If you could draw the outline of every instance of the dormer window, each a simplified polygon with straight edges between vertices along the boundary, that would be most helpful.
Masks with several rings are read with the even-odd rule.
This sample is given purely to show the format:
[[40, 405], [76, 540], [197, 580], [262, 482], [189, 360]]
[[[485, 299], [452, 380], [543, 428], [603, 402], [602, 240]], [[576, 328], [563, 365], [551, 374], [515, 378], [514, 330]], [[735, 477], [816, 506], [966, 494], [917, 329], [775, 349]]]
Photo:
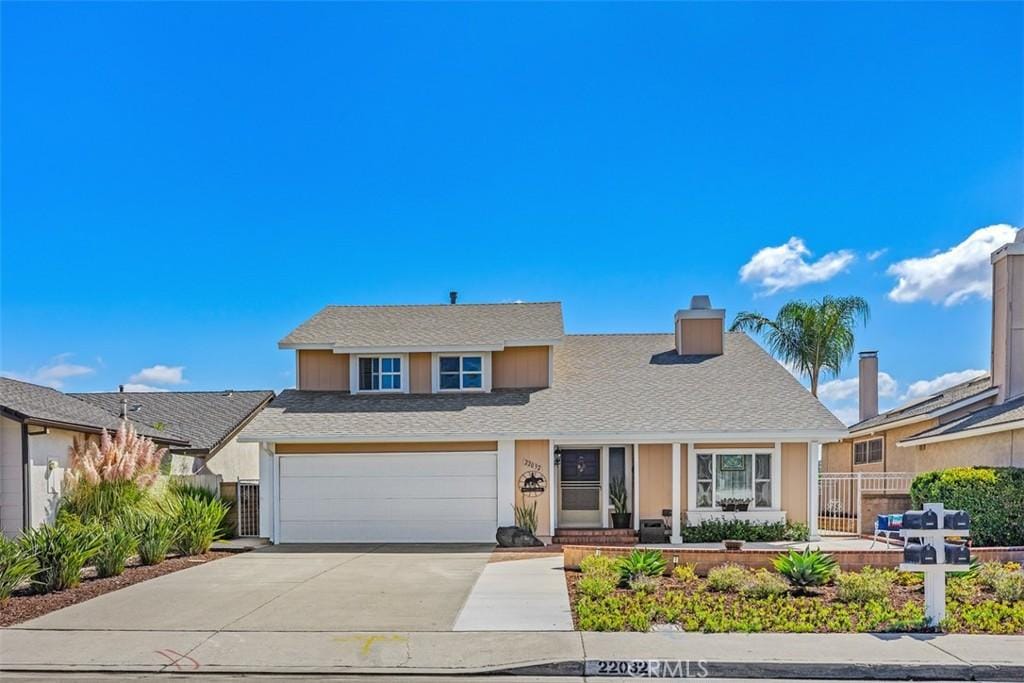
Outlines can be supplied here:
[[405, 372], [403, 356], [358, 356], [356, 369], [357, 391], [362, 392], [404, 392], [404, 378]]
[[471, 390], [479, 390], [484, 388], [483, 375], [483, 357], [479, 355], [442, 355], [438, 357], [439, 379], [439, 390], [444, 391]]

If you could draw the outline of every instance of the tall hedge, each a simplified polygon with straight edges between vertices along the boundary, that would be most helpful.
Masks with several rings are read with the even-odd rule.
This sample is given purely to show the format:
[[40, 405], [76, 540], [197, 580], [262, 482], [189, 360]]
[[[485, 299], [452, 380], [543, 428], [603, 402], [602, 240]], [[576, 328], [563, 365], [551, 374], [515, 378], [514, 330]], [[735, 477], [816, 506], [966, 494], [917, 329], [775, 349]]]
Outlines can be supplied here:
[[947, 509], [965, 509], [971, 516], [971, 533], [974, 546], [1024, 546], [1024, 468], [961, 467], [925, 473], [917, 476], [911, 487], [911, 496], [914, 507], [919, 509], [925, 503], [943, 503]]

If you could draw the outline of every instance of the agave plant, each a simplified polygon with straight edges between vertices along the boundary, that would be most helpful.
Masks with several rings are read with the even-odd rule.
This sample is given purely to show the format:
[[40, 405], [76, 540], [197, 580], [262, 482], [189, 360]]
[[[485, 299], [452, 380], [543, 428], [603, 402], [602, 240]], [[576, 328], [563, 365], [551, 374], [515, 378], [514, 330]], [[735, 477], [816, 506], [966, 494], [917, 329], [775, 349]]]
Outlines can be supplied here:
[[832, 556], [817, 549], [812, 551], [809, 547], [800, 552], [792, 549], [776, 558], [774, 564], [776, 569], [797, 591], [802, 593], [811, 587], [820, 586], [829, 582], [837, 570], [838, 566]]
[[667, 566], [667, 562], [662, 552], [655, 549], [650, 550], [634, 549], [630, 554], [620, 558], [616, 562], [616, 567], [618, 571], [621, 584], [627, 584], [633, 579], [639, 576], [657, 577], [663, 574]]

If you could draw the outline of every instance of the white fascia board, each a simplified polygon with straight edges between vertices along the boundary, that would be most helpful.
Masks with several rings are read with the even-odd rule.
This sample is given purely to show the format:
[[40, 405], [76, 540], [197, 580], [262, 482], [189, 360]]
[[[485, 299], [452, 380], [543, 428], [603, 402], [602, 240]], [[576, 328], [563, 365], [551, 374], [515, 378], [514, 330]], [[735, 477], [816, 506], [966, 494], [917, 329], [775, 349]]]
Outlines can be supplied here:
[[897, 447], [909, 447], [934, 443], [957, 440], [1006, 431], [1010, 431], [1018, 429], [1024, 429], [1024, 420], [1015, 420], [1013, 421], [951, 433], [921, 438], [907, 438], [896, 443]]
[[278, 343], [278, 349], [311, 350], [330, 350], [334, 349], [334, 345], [329, 343], [290, 343], [282, 341]]
[[396, 346], [356, 347], [334, 346], [330, 347], [335, 353], [345, 354], [385, 355], [395, 353], [433, 352], [442, 353], [465, 353], [495, 351], [500, 351], [504, 349], [504, 345], [490, 344], [492, 345], [461, 345], [439, 346]]
[[541, 339], [530, 339], [506, 341], [504, 343], [504, 347], [548, 346], [553, 346], [563, 343], [564, 337], [557, 337], [559, 338]]
[[291, 435], [253, 433], [239, 436], [238, 440], [242, 442], [305, 443], [423, 442], [448, 441], [494, 441], [506, 439], [533, 440], [550, 440], [581, 445], [617, 443], [648, 443], [723, 442], [742, 443], [791, 442], [837, 440], [846, 435], [838, 430], [802, 431], [715, 432], [637, 433], [610, 432], [606, 433], [564, 432], [470, 433], [382, 435], [336, 434], [313, 436], [299, 434]]
[[868, 436], [876, 433], [933, 419], [945, 415], [983, 400], [996, 396], [999, 391], [996, 387], [953, 403], [938, 409], [903, 419], [885, 423], [868, 428], [849, 432], [847, 436], [852, 437]]

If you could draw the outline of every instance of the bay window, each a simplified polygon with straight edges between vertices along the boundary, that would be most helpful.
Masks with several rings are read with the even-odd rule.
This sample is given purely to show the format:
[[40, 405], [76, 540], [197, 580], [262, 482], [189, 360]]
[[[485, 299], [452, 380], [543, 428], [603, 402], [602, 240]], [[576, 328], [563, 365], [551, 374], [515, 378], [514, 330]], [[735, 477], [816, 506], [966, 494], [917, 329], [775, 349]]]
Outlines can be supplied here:
[[746, 504], [752, 509], [774, 509], [776, 504], [774, 489], [777, 476], [773, 459], [778, 456], [771, 452], [756, 452], [725, 451], [721, 452], [699, 452], [695, 454], [695, 509], [713, 509], [722, 507], [722, 502]]

